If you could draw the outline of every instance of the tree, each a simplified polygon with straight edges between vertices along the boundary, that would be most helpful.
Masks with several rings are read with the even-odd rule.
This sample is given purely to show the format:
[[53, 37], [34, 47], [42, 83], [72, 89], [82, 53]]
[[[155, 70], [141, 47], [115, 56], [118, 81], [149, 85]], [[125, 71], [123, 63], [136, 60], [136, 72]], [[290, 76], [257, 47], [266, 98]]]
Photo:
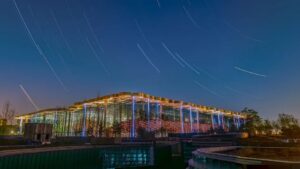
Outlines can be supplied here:
[[264, 120], [263, 126], [263, 130], [264, 132], [267, 136], [271, 136], [273, 132], [273, 128], [272, 123], [270, 120]]
[[278, 122], [281, 127], [283, 127], [288, 128], [292, 126], [299, 125], [298, 120], [292, 115], [286, 114], [282, 113], [284, 114], [279, 114], [278, 117]]
[[250, 136], [257, 135], [257, 134], [261, 134], [263, 130], [263, 123], [261, 118], [258, 114], [258, 112], [252, 109], [250, 109], [246, 107], [241, 112], [246, 114], [247, 115], [247, 119], [246, 123], [244, 127], [244, 130], [249, 133]]
[[298, 120], [292, 115], [286, 114], [279, 114], [277, 122], [279, 124], [281, 131], [281, 135], [288, 138], [299, 138], [300, 136], [300, 128]]
[[2, 108], [1, 117], [2, 118], [6, 119], [10, 124], [12, 124], [14, 119], [15, 113], [15, 111], [12, 107], [9, 101], [6, 101], [3, 106]]
[[277, 121], [272, 121], [272, 127], [276, 136], [277, 135], [279, 134], [281, 129], [280, 126]]

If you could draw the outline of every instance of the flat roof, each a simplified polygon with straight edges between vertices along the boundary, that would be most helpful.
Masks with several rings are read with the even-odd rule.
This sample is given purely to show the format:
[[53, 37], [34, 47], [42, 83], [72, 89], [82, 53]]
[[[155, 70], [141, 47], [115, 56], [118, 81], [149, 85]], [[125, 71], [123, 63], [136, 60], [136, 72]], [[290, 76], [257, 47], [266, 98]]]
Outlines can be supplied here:
[[228, 110], [218, 108], [210, 106], [206, 106], [192, 103], [186, 102], [179, 100], [169, 99], [169, 98], [150, 95], [142, 92], [121, 92], [117, 93], [94, 98], [85, 100], [78, 102], [76, 102], [72, 105], [67, 108], [56, 108], [44, 109], [37, 111], [24, 114], [16, 116], [16, 117], [20, 117], [39, 113], [43, 113], [59, 111], [70, 111], [78, 109], [82, 109], [84, 104], [91, 104], [89, 105], [98, 104], [103, 104], [112, 101], [124, 99], [127, 99], [131, 97], [137, 97], [137, 99], [150, 99], [150, 102], [158, 102], [165, 105], [168, 104], [172, 106], [192, 107], [193, 109], [197, 109], [201, 111], [214, 113], [212, 112], [218, 111], [222, 112], [228, 115], [238, 114], [243, 116], [240, 112], [236, 112]]

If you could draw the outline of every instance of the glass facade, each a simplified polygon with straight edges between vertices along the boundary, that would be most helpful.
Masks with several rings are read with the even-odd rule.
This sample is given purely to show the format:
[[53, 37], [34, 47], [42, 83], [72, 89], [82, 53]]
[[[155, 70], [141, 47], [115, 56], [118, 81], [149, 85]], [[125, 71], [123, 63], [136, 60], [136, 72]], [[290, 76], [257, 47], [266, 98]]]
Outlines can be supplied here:
[[245, 120], [244, 115], [239, 113], [203, 106], [183, 102], [149, 95], [142, 93], [120, 93], [76, 103], [68, 108], [52, 109], [44, 110], [23, 115], [17, 117], [21, 133], [25, 123], [48, 123], [53, 124], [54, 132], [56, 136], [84, 136], [107, 137], [113, 137], [117, 136], [126, 137], [137, 137], [139, 128], [143, 128], [147, 131], [155, 133], [155, 137], [160, 137], [165, 136], [169, 133], [197, 133], [206, 132], [213, 129], [221, 128], [227, 131], [233, 125], [240, 127]]

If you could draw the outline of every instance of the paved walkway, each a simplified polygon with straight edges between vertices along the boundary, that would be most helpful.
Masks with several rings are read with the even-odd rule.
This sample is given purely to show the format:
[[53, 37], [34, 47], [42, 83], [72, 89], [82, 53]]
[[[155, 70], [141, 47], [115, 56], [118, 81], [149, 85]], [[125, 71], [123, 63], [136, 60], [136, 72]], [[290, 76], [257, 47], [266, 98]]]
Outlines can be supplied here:
[[57, 151], [69, 150], [84, 149], [99, 147], [104, 147], [102, 146], [95, 146], [89, 145], [86, 145], [82, 146], [69, 146], [51, 147], [40, 147], [32, 148], [20, 149], [8, 150], [4, 150], [0, 151], [0, 157], [15, 155], [24, 154], [38, 153], [42, 152]]

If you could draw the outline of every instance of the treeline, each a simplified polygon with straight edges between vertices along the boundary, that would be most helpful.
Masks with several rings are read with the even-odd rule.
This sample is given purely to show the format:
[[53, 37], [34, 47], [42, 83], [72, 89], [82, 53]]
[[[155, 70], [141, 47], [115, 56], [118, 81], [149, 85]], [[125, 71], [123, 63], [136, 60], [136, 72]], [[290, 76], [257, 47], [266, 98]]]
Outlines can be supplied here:
[[14, 125], [14, 120], [16, 112], [9, 101], [6, 101], [3, 105], [0, 114], [0, 136], [3, 135], [13, 135], [17, 134], [17, 132], [18, 126]]
[[293, 115], [289, 114], [284, 114], [286, 113], [279, 114], [277, 120], [265, 120], [261, 118], [255, 110], [246, 108], [241, 112], [249, 114], [248, 115], [248, 119], [245, 125], [241, 127], [241, 130], [249, 133], [250, 136], [259, 136], [263, 135], [270, 136], [277, 136], [287, 138], [300, 138], [300, 125], [298, 119], [296, 119]]

